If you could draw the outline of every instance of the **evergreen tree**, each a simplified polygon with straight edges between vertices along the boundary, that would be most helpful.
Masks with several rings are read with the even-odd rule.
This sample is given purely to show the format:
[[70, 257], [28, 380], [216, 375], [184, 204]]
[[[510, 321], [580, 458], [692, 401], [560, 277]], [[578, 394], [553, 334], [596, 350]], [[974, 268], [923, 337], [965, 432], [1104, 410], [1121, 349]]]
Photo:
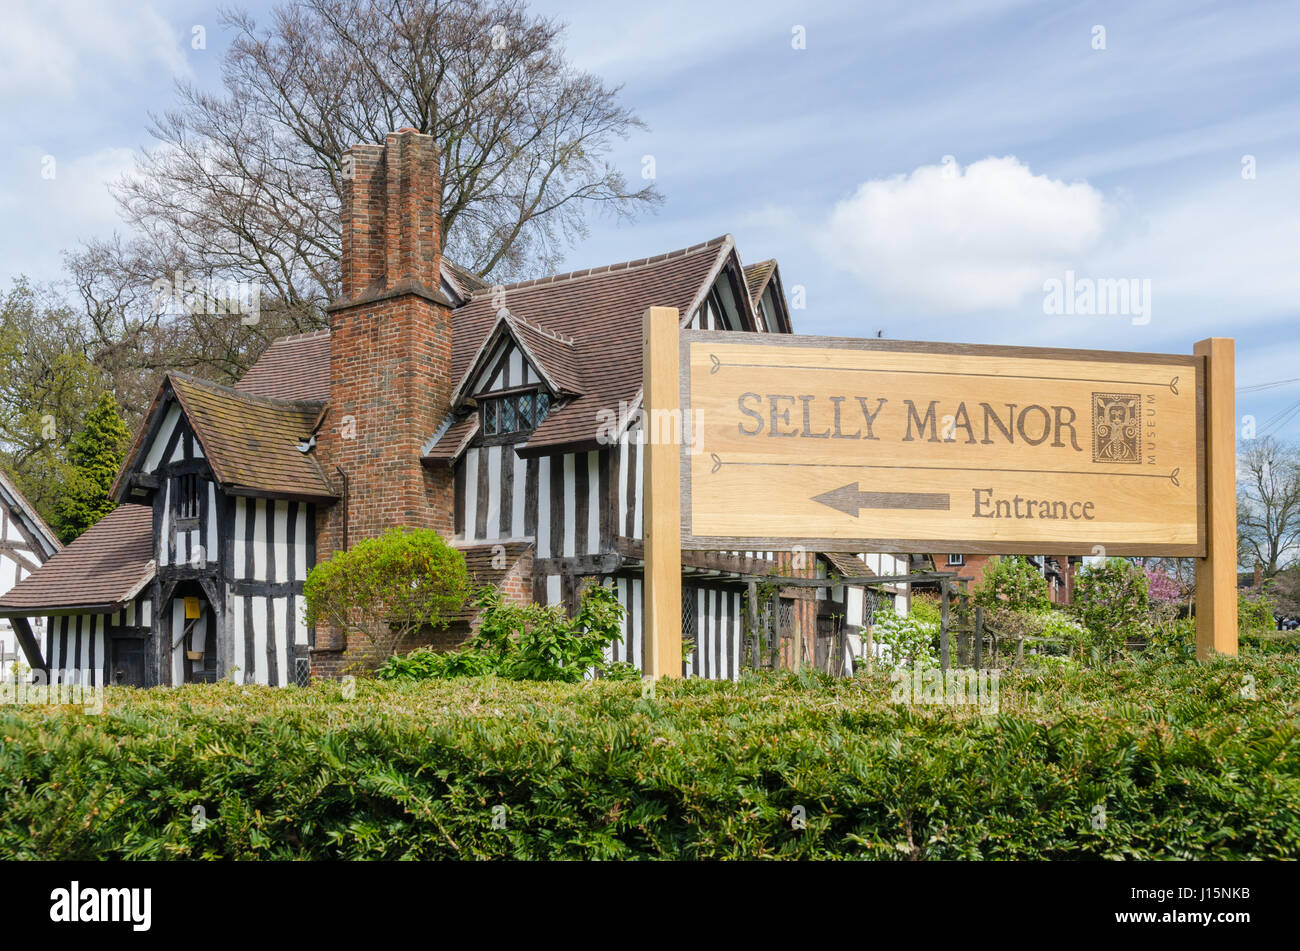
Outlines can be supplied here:
[[82, 430], [73, 437], [68, 446], [68, 457], [71, 469], [54, 506], [54, 528], [64, 545], [69, 543], [117, 507], [108, 493], [122, 463], [130, 440], [130, 433], [121, 417], [115, 397], [109, 392], [104, 394], [86, 416]]

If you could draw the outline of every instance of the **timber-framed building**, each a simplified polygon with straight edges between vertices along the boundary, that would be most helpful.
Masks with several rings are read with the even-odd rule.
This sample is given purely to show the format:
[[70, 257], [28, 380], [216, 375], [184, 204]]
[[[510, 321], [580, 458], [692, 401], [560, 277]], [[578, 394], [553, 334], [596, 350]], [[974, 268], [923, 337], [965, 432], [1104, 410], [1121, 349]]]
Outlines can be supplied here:
[[[330, 308], [330, 330], [276, 340], [242, 379], [230, 388], [174, 372], [164, 378], [112, 490], [119, 508], [0, 599], [0, 614], [29, 629], [29, 661], [61, 677], [150, 686], [221, 680], [284, 686], [343, 671], [352, 648], [336, 631], [309, 629], [303, 620], [303, 583], [316, 561], [394, 526], [434, 528], [463, 550], [475, 581], [500, 587], [508, 597], [574, 607], [585, 577], [612, 583], [628, 615], [613, 657], [642, 667], [643, 434], [640, 421], [642, 315], [650, 305], [678, 308], [684, 328], [791, 334], [791, 318], [776, 261], [744, 266], [730, 235], [643, 259], [494, 287], [442, 259], [438, 154], [431, 137], [404, 129], [377, 145], [353, 147], [342, 215], [342, 292]], [[770, 552], [686, 552], [683, 577], [684, 675], [734, 679], [755, 652], [747, 636], [745, 592], [750, 581], [787, 573], [855, 578], [906, 575], [906, 556], [809, 554], [801, 566]], [[827, 630], [855, 629], [867, 622], [871, 598], [863, 586], [829, 583], [782, 590], [768, 621], [784, 639], [786, 659], [839, 667], [839, 657], [826, 657]], [[468, 636], [474, 619], [467, 615], [437, 638], [449, 646]], [[906, 603], [907, 585], [886, 585], [885, 596]], [[32, 617], [44, 619], [44, 639], [30, 632]]]

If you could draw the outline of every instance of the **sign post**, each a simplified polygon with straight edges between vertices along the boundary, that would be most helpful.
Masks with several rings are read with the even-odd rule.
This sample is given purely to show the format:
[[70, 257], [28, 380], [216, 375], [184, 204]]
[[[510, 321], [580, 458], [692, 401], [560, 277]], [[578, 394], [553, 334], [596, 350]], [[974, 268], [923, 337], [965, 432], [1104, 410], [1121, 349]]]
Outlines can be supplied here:
[[1211, 651], [1234, 656], [1238, 650], [1236, 465], [1234, 341], [1229, 338], [1210, 338], [1196, 343], [1194, 350], [1197, 357], [1205, 360], [1206, 395], [1205, 402], [1206, 421], [1207, 545], [1205, 557], [1196, 559], [1196, 625], [1198, 658], [1206, 659]]
[[[1186, 557], [1197, 559], [1198, 654], [1236, 653], [1236, 543], [1232, 341], [1218, 338], [1197, 343], [1194, 356], [969, 345], [706, 331], [681, 331], [679, 365], [669, 375], [652, 313], [647, 315], [646, 410], [677, 410], [692, 438], [680, 454], [680, 547], [704, 550], [789, 550], [794, 544], [817, 550]], [[647, 526], [647, 585], [664, 548], [667, 485], [662, 440], [652, 440], [646, 479], [655, 514]], [[679, 561], [654, 583], [661, 595], [679, 597]], [[680, 401], [663, 391], [680, 372]]]
[[683, 431], [679, 403], [679, 314], [676, 308], [650, 307], [643, 317], [643, 405], [646, 428], [644, 487], [644, 671], [652, 679], [682, 676], [681, 509], [679, 470]]

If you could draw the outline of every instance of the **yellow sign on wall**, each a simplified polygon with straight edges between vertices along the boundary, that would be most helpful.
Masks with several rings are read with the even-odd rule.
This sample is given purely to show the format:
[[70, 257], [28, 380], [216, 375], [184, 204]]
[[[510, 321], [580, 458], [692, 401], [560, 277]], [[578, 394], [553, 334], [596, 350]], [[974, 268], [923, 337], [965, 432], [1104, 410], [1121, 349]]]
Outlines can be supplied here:
[[778, 335], [687, 331], [681, 337], [681, 413], [688, 449], [682, 453], [682, 546], [708, 550], [789, 548], [795, 543], [822, 550], [1205, 556], [1204, 358], [1200, 356], [1019, 348]]

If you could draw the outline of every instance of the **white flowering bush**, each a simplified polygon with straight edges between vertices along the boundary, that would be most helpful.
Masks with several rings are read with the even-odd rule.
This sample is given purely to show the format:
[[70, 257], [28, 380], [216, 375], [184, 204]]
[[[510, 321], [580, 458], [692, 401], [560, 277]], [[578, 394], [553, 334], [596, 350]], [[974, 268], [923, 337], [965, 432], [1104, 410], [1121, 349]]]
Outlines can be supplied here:
[[901, 616], [891, 611], [886, 611], [878, 615], [874, 629], [874, 641], [883, 647], [881, 663], [897, 668], [919, 665], [924, 668], [938, 664], [934, 647], [938, 634], [938, 625], [910, 616]]
[[1084, 626], [1059, 611], [1054, 611], [1044, 615], [1041, 636], [1060, 639], [1063, 643], [1061, 651], [1070, 655], [1076, 655], [1089, 640], [1089, 633]]

